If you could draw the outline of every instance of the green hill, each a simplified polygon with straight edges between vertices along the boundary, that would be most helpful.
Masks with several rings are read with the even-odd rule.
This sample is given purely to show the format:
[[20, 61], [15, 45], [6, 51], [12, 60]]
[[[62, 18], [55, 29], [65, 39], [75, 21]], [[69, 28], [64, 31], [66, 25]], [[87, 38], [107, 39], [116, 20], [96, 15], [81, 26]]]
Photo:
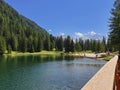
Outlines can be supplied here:
[[44, 29], [36, 24], [36, 23], [29, 19], [21, 15], [14, 9], [3, 0], [0, 0], [0, 54], [2, 54], [6, 52], [4, 51], [8, 51], [9, 54], [12, 51], [10, 50], [24, 52], [29, 51], [27, 52], [32, 52], [36, 51], [34, 52], [41, 51], [42, 49], [46, 49], [42, 46], [44, 46], [45, 42], [48, 38], [49, 37], [49, 33]]

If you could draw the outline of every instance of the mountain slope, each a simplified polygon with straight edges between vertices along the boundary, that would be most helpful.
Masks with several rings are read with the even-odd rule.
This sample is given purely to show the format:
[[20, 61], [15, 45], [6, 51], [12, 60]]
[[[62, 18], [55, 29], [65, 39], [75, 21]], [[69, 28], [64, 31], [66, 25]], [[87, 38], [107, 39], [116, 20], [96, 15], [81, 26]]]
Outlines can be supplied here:
[[[0, 40], [1, 44], [4, 42], [4, 44], [5, 45], [0, 45], [0, 48], [2, 48], [0, 52], [1, 54], [5, 52], [2, 52], [8, 50], [6, 51], [10, 52], [12, 50], [16, 51], [20, 51], [24, 52], [28, 51], [29, 52], [39, 51], [43, 49], [44, 49], [44, 43], [49, 36], [49, 33], [44, 29], [36, 24], [36, 23], [29, 19], [21, 15], [14, 9], [3, 0], [0, 0]], [[5, 49], [2, 51], [3, 47]]]
[[19, 24], [17, 23], [18, 21], [20, 25], [21, 23], [22, 24], [27, 27], [29, 27], [33, 29], [37, 30], [44, 33], [48, 33], [45, 31], [46, 30], [42, 28], [36, 24], [36, 23], [29, 19], [21, 15], [9, 5], [2, 0], [0, 0], [0, 16], [1, 16], [6, 19], [3, 20], [7, 19], [9, 20], [5, 22], [13, 23], [17, 24], [15, 23]]

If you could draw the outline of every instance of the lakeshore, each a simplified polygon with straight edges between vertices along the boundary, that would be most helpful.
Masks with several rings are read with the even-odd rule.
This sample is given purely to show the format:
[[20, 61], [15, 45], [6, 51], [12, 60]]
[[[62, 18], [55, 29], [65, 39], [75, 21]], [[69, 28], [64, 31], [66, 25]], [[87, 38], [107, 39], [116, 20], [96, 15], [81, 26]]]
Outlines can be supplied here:
[[9, 55], [7, 56], [20, 56], [33, 55], [60, 55], [64, 52], [56, 51], [44, 51], [31, 53], [29, 52], [20, 52], [12, 51], [11, 54], [4, 54], [5, 56]]
[[115, 56], [112, 54], [108, 55], [107, 53], [96, 53], [98, 54], [94, 53], [72, 53], [68, 54], [68, 55], [76, 57], [81, 57], [94, 58], [105, 60], [109, 60]]
[[69, 53], [65, 53], [62, 51], [44, 51], [31, 53], [29, 52], [23, 52], [25, 53], [21, 52], [12, 51], [11, 54], [4, 54], [4, 56], [21, 56], [34, 55], [66, 55], [76, 57], [82, 57], [91, 58], [95, 58], [105, 60], [109, 60], [115, 55], [111, 54], [109, 55], [106, 53], [95, 53], [89, 52], [91, 53], [85, 52], [81, 52]]

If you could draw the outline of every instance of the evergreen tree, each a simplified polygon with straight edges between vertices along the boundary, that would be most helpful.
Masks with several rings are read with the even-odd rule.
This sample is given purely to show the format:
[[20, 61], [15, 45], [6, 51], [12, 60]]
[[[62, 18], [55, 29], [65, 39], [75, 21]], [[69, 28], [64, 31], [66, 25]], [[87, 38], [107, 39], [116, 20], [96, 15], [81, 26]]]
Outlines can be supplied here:
[[99, 53], [100, 51], [100, 43], [101, 45], [100, 40], [95, 41], [97, 42], [96, 48], [97, 46], [96, 51], [97, 52]]
[[31, 35], [28, 40], [27, 46], [28, 48], [28, 52], [29, 52], [33, 53], [34, 51], [33, 38]]
[[64, 43], [65, 52], [74, 52], [75, 50], [75, 45], [73, 39], [72, 40], [70, 36], [67, 36], [67, 38], [65, 38]]
[[44, 49], [48, 51], [50, 51], [50, 36], [48, 35], [44, 43]]
[[12, 50], [11, 45], [8, 45], [8, 54], [11, 54]]
[[82, 51], [81, 45], [76, 38], [75, 45], [75, 51], [79, 52]]
[[39, 52], [43, 50], [43, 42], [41, 38], [39, 36], [38, 40], [37, 51]]
[[65, 38], [64, 42], [65, 52], [70, 52], [71, 50], [71, 37], [69, 36], [66, 37], [68, 38]]
[[38, 42], [38, 37], [34, 37], [33, 42], [33, 44], [35, 52], [39, 51], [37, 50]]
[[106, 50], [106, 41], [105, 37], [103, 37], [100, 47], [100, 51], [103, 52], [107, 51]]
[[0, 55], [4, 54], [6, 50], [6, 43], [4, 38], [2, 37], [0, 37]]
[[96, 40], [92, 40], [92, 50], [93, 52], [97, 52], [97, 41]]
[[79, 42], [82, 52], [83, 51], [85, 50], [84, 46], [84, 42], [80, 37]]
[[70, 49], [71, 47], [70, 51], [73, 52], [75, 51], [75, 45], [73, 40], [71, 40], [71, 44]]
[[54, 36], [50, 35], [50, 50], [51, 50], [55, 49], [55, 45], [56, 39]]
[[21, 51], [23, 52], [27, 52], [27, 42], [28, 44], [27, 38], [22, 38], [22, 41], [20, 42], [22, 46]]
[[85, 50], [90, 50], [90, 40], [88, 38], [86, 41], [85, 39], [84, 46]]
[[14, 35], [12, 35], [11, 39], [11, 43], [12, 49], [13, 51], [17, 51], [18, 45], [18, 40], [16, 36]]
[[56, 47], [58, 51], [63, 51], [64, 46], [64, 42], [62, 36], [58, 37], [57, 36], [56, 43]]
[[111, 40], [108, 38], [107, 42], [107, 46], [106, 50], [109, 52], [109, 51], [113, 51], [112, 48]]
[[110, 33], [109, 38], [111, 43], [114, 48], [118, 49], [120, 55], [120, 39], [119, 41], [120, 37], [120, 5], [115, 5], [111, 12], [112, 16], [110, 19], [110, 26], [109, 24], [110, 29]]

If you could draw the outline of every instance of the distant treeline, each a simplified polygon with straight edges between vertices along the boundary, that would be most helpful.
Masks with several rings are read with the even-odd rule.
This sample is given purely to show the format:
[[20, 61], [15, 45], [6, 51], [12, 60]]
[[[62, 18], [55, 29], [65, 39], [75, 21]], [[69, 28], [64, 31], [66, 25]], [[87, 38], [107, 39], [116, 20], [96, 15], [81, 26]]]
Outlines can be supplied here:
[[[42, 50], [53, 51], [57, 50], [56, 51], [75, 52], [78, 52], [83, 51], [90, 50], [94, 52], [102, 52], [111, 51], [111, 49], [109, 43], [110, 42], [106, 43], [106, 39], [103, 37], [102, 41], [98, 40], [94, 40], [86, 39], [88, 40], [77, 39], [75, 40], [73, 39], [69, 36], [67, 36], [63, 38], [62, 36], [56, 37], [48, 34], [46, 37], [41, 37], [40, 33], [33, 31], [30, 35], [29, 33], [27, 37], [27, 34], [24, 32], [22, 32], [22, 34], [17, 35], [12, 32], [12, 33], [8, 31], [7, 30], [8, 35], [6, 36], [3, 35], [5, 34], [0, 35], [0, 54], [6, 53], [5, 52], [7, 49], [8, 53], [11, 53], [11, 51], [29, 52], [40, 52]], [[29, 29], [28, 31], [30, 31]]]

